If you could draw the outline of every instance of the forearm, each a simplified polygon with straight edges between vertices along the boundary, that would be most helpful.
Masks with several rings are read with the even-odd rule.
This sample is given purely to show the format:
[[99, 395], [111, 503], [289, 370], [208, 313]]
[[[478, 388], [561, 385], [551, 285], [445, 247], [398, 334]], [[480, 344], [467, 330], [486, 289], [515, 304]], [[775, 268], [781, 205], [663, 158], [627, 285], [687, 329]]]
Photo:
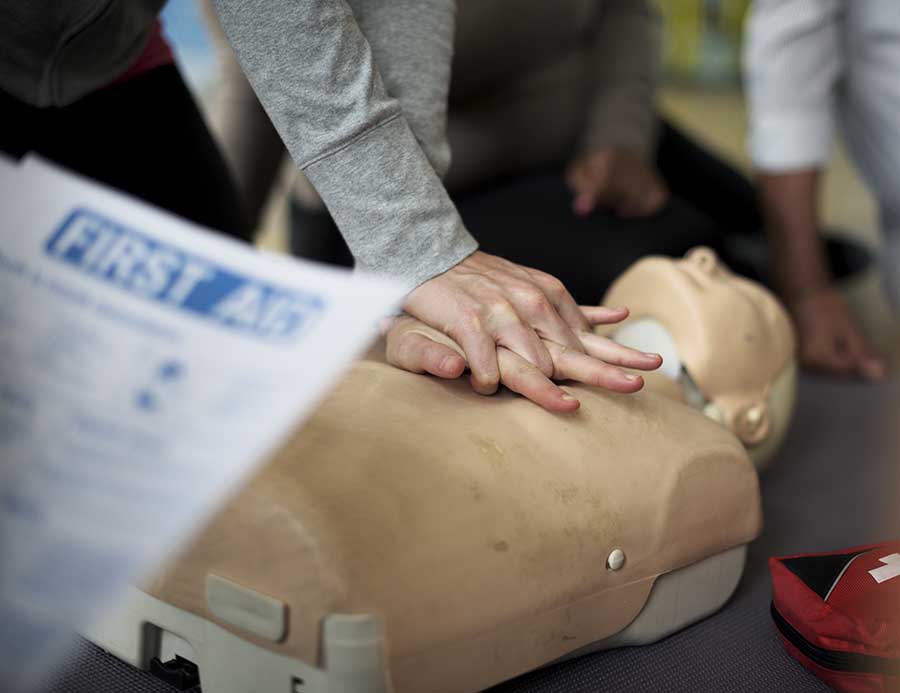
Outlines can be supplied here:
[[762, 172], [759, 177], [760, 200], [770, 247], [770, 254], [776, 287], [788, 302], [829, 284], [830, 278], [823, 246], [820, 238], [817, 210], [820, 170], [815, 168], [780, 173]]
[[356, 259], [359, 268], [392, 276], [412, 287], [440, 274], [474, 251], [476, 246], [428, 159], [405, 120], [399, 102], [386, 91], [371, 50], [346, 2], [342, 0], [269, 0], [216, 0], [220, 21], [253, 88], [291, 154], [329, 208]]
[[648, 159], [652, 157], [657, 135], [657, 120], [655, 102], [660, 56], [659, 18], [654, 8], [644, 0], [605, 0], [598, 10], [590, 46], [591, 93], [589, 111], [581, 146], [583, 151], [591, 151], [606, 147], [621, 148]]
[[447, 138], [447, 109], [456, 18], [456, 0], [347, 0], [361, 29], [367, 40], [388, 94], [399, 102], [404, 117], [437, 175], [443, 179], [450, 165], [450, 150]]
[[835, 289], [829, 285], [830, 277], [823, 246], [819, 234], [816, 211], [820, 169], [814, 168], [790, 172], [761, 174], [759, 182], [762, 208], [770, 241], [772, 262], [776, 285], [790, 310], [797, 332], [799, 358], [805, 366], [833, 374], [855, 375], [874, 380], [884, 378], [884, 364], [868, 344], [846, 303]]

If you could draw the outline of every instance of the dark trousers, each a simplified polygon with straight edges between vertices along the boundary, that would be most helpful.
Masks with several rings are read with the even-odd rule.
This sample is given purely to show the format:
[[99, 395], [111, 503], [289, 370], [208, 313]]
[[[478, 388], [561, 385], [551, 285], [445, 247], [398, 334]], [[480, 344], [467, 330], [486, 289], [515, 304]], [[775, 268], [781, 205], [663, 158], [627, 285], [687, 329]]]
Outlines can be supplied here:
[[0, 150], [15, 158], [34, 152], [71, 170], [125, 192], [202, 225], [243, 240], [250, 240], [251, 229], [240, 203], [241, 198], [220, 151], [181, 76], [175, 66], [165, 66], [148, 72], [131, 80], [102, 89], [64, 108], [34, 108], [0, 91]]
[[[572, 195], [565, 183], [562, 166], [496, 180], [452, 196], [465, 223], [484, 251], [548, 272], [562, 280], [579, 303], [596, 303], [617, 276], [639, 258], [653, 253], [677, 257], [698, 245], [711, 246], [734, 271], [768, 284], [766, 243], [754, 188], [745, 177], [671, 125], [663, 121], [656, 163], [672, 194], [664, 208], [652, 217], [625, 220], [601, 209], [582, 219], [572, 213]], [[327, 214], [303, 212], [295, 207], [292, 211], [292, 251], [310, 259], [346, 265], [352, 264], [350, 253]], [[835, 240], [828, 245], [834, 273], [841, 276], [860, 269], [867, 262], [861, 250]]]

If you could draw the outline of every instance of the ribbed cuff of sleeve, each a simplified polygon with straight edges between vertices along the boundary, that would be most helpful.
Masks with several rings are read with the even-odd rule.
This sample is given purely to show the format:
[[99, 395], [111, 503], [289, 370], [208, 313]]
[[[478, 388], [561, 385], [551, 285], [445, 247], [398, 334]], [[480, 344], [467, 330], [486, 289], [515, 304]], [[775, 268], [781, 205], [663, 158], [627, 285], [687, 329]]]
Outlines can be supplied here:
[[833, 124], [830, 116], [820, 111], [772, 114], [757, 118], [751, 125], [749, 140], [749, 148], [754, 165], [760, 170], [774, 172], [805, 169], [820, 166], [828, 161], [833, 131]]
[[326, 204], [355, 258], [358, 269], [392, 277], [411, 289], [452, 267], [477, 249], [477, 243], [465, 228], [457, 210], [404, 119], [398, 115], [365, 132], [347, 144], [309, 163], [304, 167], [305, 173]]

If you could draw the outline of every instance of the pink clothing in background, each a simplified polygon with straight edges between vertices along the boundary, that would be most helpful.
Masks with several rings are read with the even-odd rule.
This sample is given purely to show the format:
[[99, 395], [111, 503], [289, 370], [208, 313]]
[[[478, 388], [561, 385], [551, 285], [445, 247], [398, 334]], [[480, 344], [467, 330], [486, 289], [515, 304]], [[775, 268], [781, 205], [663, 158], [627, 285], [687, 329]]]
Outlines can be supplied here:
[[154, 24], [144, 50], [133, 64], [112, 83], [117, 84], [134, 78], [156, 68], [174, 63], [174, 57], [170, 46], [163, 35], [160, 23], [158, 19]]

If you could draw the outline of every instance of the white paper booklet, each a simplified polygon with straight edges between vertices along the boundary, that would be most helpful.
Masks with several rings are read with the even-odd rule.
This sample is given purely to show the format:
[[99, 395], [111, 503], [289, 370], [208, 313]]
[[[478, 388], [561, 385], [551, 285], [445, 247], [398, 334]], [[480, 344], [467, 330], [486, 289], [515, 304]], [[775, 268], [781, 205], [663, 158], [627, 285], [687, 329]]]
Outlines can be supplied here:
[[37, 685], [78, 629], [111, 606], [126, 584], [145, 575], [178, 547], [314, 407], [346, 366], [373, 339], [379, 317], [394, 310], [403, 290], [392, 283], [261, 253], [38, 161], [28, 160], [18, 167], [0, 160], [0, 658], [0, 691], [26, 690]]

